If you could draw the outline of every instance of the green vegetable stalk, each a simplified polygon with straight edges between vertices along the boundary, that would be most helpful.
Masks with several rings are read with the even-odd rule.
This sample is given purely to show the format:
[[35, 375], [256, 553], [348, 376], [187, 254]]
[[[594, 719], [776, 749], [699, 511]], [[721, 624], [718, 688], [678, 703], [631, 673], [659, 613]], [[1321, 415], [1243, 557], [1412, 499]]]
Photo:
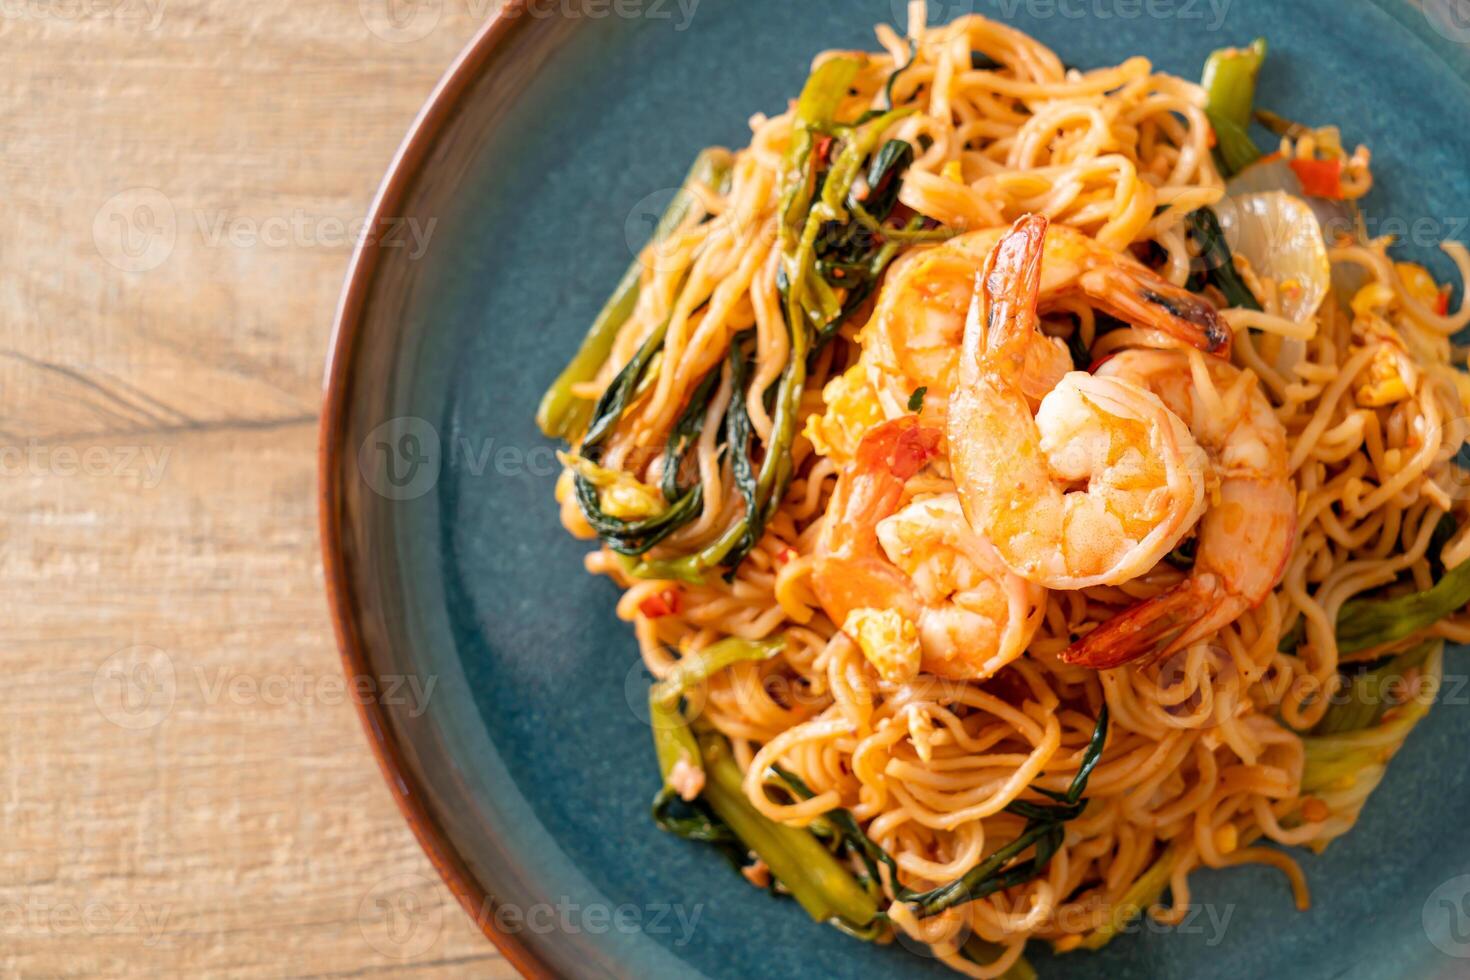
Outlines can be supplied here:
[[[1414, 666], [1436, 671], [1443, 641], [1436, 640], [1406, 652], [1381, 669], [1380, 684], [1349, 689], [1354, 701], [1333, 708], [1324, 719], [1327, 730], [1321, 729], [1303, 738], [1305, 762], [1301, 785], [1302, 794], [1316, 793], [1353, 780], [1365, 769], [1385, 762], [1397, 751], [1414, 727], [1428, 714], [1433, 699], [1422, 694], [1396, 706], [1393, 718], [1382, 720], [1388, 704], [1367, 704], [1368, 696], [1382, 702], [1382, 682]], [[1367, 720], [1367, 726], [1354, 729], [1343, 727]]]
[[698, 739], [708, 777], [703, 795], [713, 810], [753, 852], [764, 861], [772, 873], [816, 922], [840, 921], [859, 927], [867, 926], [879, 915], [875, 899], [810, 832], [773, 822], [755, 810], [743, 793], [742, 776], [730, 753], [727, 741], [709, 732]]
[[[1410, 636], [1463, 609], [1470, 601], [1470, 559], [1443, 574], [1430, 589], [1386, 598], [1371, 597], [1355, 598], [1343, 604], [1339, 611], [1335, 629], [1339, 653], [1349, 654], [1393, 643]], [[1305, 637], [1305, 622], [1300, 622], [1280, 639], [1279, 650], [1288, 653], [1293, 652]], [[1435, 531], [1429, 550], [1434, 555], [1455, 532], [1454, 522], [1442, 519]]]
[[[537, 424], [545, 435], [573, 441], [584, 429], [592, 411], [590, 402], [573, 394], [574, 386], [594, 379], [607, 359], [617, 334], [633, 313], [638, 299], [641, 263], [635, 259], [594, 321], [573, 358], [544, 394], [537, 412]], [[718, 187], [727, 179], [734, 159], [727, 150], [712, 148], [704, 151], [697, 157], [682, 186], [663, 214], [652, 236], [654, 244], [663, 241], [686, 220], [696, 200], [690, 190], [691, 185], [702, 184]]]
[[1462, 609], [1470, 600], [1470, 561], [1466, 561], [1446, 573], [1430, 589], [1385, 599], [1354, 599], [1344, 604], [1339, 612], [1336, 628], [1339, 653], [1350, 653], [1393, 642], [1409, 636]]
[[1108, 920], [1083, 938], [1082, 948], [1097, 950], [1103, 948], [1125, 928], [1130, 921], [1160, 901], [1169, 883], [1175, 860], [1174, 852], [1170, 848], [1128, 888], [1119, 902], [1114, 905]]
[[1207, 59], [1201, 83], [1206, 91], [1206, 113], [1216, 133], [1216, 160], [1223, 175], [1227, 177], [1234, 175], [1260, 158], [1261, 154], [1248, 133], [1258, 74], [1267, 51], [1265, 38], [1258, 38], [1249, 47], [1218, 49]]
[[[1042, 874], [1064, 839], [1064, 823], [1079, 816], [1088, 805], [1082, 795], [1107, 743], [1108, 709], [1104, 704], [1076, 775], [1065, 794], [1032, 788], [1060, 805], [1052, 806], [1016, 800], [1006, 809], [1028, 820], [1022, 835], [955, 881], [927, 892], [915, 892], [899, 885], [896, 861], [863, 831], [849, 810], [838, 808], [825, 813], [820, 826], [837, 841], [838, 853], [859, 857], [866, 867], [868, 888], [813, 833], [771, 822], [751, 806], [743, 791], [743, 779], [724, 738], [708, 730], [695, 738], [677, 707], [681, 695], [734, 662], [762, 659], [780, 648], [780, 640], [761, 644], [728, 639], [681, 663], [649, 693], [656, 748], [666, 785], [655, 802], [655, 817], [661, 827], [683, 836], [724, 846], [734, 840], [753, 851], [815, 920], [829, 922], [861, 938], [871, 938], [885, 919], [877, 907], [880, 866], [887, 869], [887, 880], [896, 896], [923, 918], [1028, 881]], [[674, 795], [666, 780], [679, 760], [697, 760], [707, 775], [699, 802], [708, 809], [671, 820], [664, 806]], [[772, 774], [796, 797], [809, 800], [814, 793], [796, 776], [776, 766]], [[976, 941], [963, 951], [977, 962], [993, 962], [999, 951]], [[1021, 960], [1006, 975], [1007, 980], [1033, 980], [1035, 973]], [[1035, 855], [1021, 862], [1016, 859], [1034, 845]]]
[[[649, 704], [655, 748], [665, 785], [654, 802], [655, 818], [661, 827], [689, 838], [722, 845], [736, 844], [761, 858], [774, 876], [816, 921], [839, 924], [854, 933], [874, 923], [878, 915], [876, 900], [817, 838], [804, 829], [786, 827], [763, 816], [745, 798], [742, 775], [731, 754], [727, 740], [712, 731], [695, 736], [679, 708], [680, 698], [716, 673], [736, 663], [767, 660], [784, 648], [784, 638], [752, 642], [731, 637], [680, 661], [671, 673], [650, 689]], [[679, 761], [705, 770], [705, 780], [698, 802], [704, 806], [676, 819], [669, 817], [669, 805], [676, 795], [668, 780]]]
[[1432, 652], [1439, 648], [1440, 641], [1433, 640], [1418, 644], [1379, 665], [1353, 676], [1338, 694], [1334, 702], [1312, 731], [1315, 736], [1331, 735], [1371, 728], [1380, 720], [1389, 706], [1396, 685], [1403, 684], [1407, 673], [1422, 666]]
[[752, 641], [731, 637], [716, 643], [681, 660], [667, 676], [649, 689], [649, 712], [656, 752], [666, 788], [670, 773], [681, 758], [689, 765], [699, 765], [700, 752], [693, 735], [680, 709], [680, 698], [715, 674], [736, 663], [768, 660], [785, 648], [784, 636], [762, 641]]
[[761, 662], [771, 659], [783, 650], [786, 642], [784, 636], [777, 636], [766, 640], [752, 640], [730, 637], [684, 657], [672, 669], [669, 674], [652, 686], [650, 693], [651, 701], [667, 706], [676, 706], [680, 698], [721, 671], [741, 662]]

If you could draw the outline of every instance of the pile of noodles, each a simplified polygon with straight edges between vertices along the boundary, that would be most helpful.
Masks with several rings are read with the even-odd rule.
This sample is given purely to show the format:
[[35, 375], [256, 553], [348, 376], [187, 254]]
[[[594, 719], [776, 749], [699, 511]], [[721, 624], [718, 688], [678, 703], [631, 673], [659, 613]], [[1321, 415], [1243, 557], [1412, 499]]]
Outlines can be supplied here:
[[[808, 429], [793, 446], [794, 480], [763, 536], [730, 582], [711, 574], [707, 584], [631, 579], [607, 549], [587, 556], [588, 570], [613, 577], [625, 590], [617, 611], [634, 626], [648, 669], [661, 678], [680, 657], [726, 637], [787, 637], [785, 653], [766, 663], [739, 663], [712, 678], [702, 716], [729, 739], [741, 768], [781, 763], [816, 793], [804, 802], [780, 802], [756, 787], [749, 800], [763, 815], [798, 827], [841, 805], [896, 859], [904, 885], [920, 889], [955, 879], [1021, 832], [1023, 820], [1003, 811], [1027, 786], [1066, 790], [1105, 701], [1113, 719], [1104, 757], [1088, 784], [1089, 809], [1067, 825], [1065, 842], [1040, 878], [921, 921], [894, 902], [889, 917], [953, 967], [974, 976], [999, 976], [1034, 938], [1063, 951], [1080, 946], [1129, 901], [1153, 902], [1167, 884], [1173, 900], [1150, 913], [1167, 924], [1185, 914], [1193, 870], [1262, 862], [1282, 870], [1303, 908], [1307, 886], [1294, 858], [1267, 843], [1320, 846], [1351, 827], [1383, 767], [1304, 795], [1304, 738], [1328, 708], [1341, 677], [1333, 623], [1346, 600], [1406, 575], [1427, 589], [1434, 560], [1453, 566], [1470, 554], [1462, 539], [1433, 555], [1430, 534], [1447, 511], [1462, 525], [1468, 508], [1452, 458], [1465, 438], [1459, 422], [1466, 414], [1451, 336], [1470, 322], [1470, 309], [1435, 313], [1435, 286], [1420, 269], [1391, 261], [1384, 242], [1360, 239], [1329, 250], [1335, 276], [1352, 268], [1351, 307], [1329, 296], [1292, 371], [1276, 370], [1285, 322], [1276, 314], [1279, 285], [1241, 268], [1265, 311], [1226, 310], [1235, 332], [1234, 363], [1255, 373], [1287, 431], [1298, 504], [1297, 542], [1281, 583], [1266, 601], [1211, 639], [1158, 662], [1102, 672], [1062, 664], [1057, 655], [1094, 624], [1180, 580], [1167, 564], [1125, 585], [1051, 594], [1028, 652], [986, 681], [969, 684], [922, 675], [910, 684], [884, 683], [817, 605], [810, 584], [813, 552], [845, 454], [815, 449]], [[1145, 58], [1080, 73], [1030, 37], [978, 15], [929, 29], [917, 4], [910, 27], [916, 60], [894, 83], [894, 103], [919, 107], [885, 134], [921, 148], [901, 187], [900, 202], [953, 228], [986, 229], [1038, 211], [1117, 250], [1154, 242], [1166, 277], [1181, 285], [1190, 271], [1184, 216], [1223, 197], [1199, 85], [1155, 72]], [[752, 118], [750, 146], [734, 154], [727, 188], [694, 187], [698, 205], [670, 238], [646, 251], [638, 304], [601, 375], [578, 394], [595, 398], [658, 322], [669, 321], [662, 368], [610, 440], [606, 464], [645, 472], [697, 380], [721, 363], [734, 333], [755, 328], [755, 394], [779, 377], [790, 348], [777, 288], [777, 177], [793, 121], [790, 113]], [[685, 552], [713, 538], [743, 507], [715, 441], [733, 389], [727, 364], [696, 451], [706, 506], [664, 546]], [[910, 60], [909, 39], [879, 26], [880, 52], [867, 55], [841, 116], [881, 105], [889, 76]], [[815, 358], [804, 391], [802, 418], [825, 412], [823, 387], [859, 358], [860, 316]], [[1379, 406], [1360, 396], [1390, 357], [1407, 386], [1405, 397]], [[1470, 641], [1470, 619], [1450, 618], [1389, 648], [1399, 650], [1430, 637]], [[1411, 675], [1407, 700], [1431, 696], [1442, 666], [1438, 648]], [[981, 968], [956, 949], [971, 932], [1006, 949], [999, 961]], [[565, 483], [558, 485], [564, 523], [574, 535], [593, 538]], [[904, 412], [898, 383], [868, 408], [871, 424]], [[758, 439], [770, 436], [768, 405], [752, 393], [746, 406]], [[909, 494], [947, 489], [943, 462], [909, 487]], [[1409, 726], [1375, 728], [1385, 762]], [[1130, 343], [1130, 331], [1114, 331], [1091, 346], [1096, 357]], [[1348, 169], [1349, 196], [1368, 190], [1365, 159]], [[1092, 312], [1075, 304], [1082, 342], [1092, 342]], [[1463, 247], [1445, 246], [1463, 275], [1470, 269]], [[1303, 639], [1287, 654], [1280, 641], [1295, 630]], [[972, 68], [973, 51], [1001, 67]]]

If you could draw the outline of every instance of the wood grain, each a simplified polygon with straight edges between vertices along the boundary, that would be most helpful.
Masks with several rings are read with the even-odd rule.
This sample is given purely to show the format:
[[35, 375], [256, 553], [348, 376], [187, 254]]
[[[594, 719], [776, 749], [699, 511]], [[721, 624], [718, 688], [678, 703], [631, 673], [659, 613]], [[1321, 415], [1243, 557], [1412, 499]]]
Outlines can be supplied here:
[[344, 690], [322, 595], [314, 507], [315, 428], [325, 345], [352, 235], [396, 146], [438, 76], [490, 10], [487, 2], [415, 0], [386, 21], [383, 0], [35, 0], [0, 7], [0, 134], [0, 259], [0, 564], [6, 632], [0, 663], [7, 676], [0, 853], [0, 974], [32, 976], [514, 976], [438, 881], [391, 802]]

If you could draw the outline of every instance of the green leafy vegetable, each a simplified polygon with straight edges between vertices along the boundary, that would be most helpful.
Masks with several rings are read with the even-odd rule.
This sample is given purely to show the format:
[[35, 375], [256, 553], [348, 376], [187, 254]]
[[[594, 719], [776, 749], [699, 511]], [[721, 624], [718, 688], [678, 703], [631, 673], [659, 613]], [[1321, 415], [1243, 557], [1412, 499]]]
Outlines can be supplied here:
[[[1109, 713], [1104, 703], [1078, 771], [1065, 794], [1032, 787], [1037, 792], [1061, 805], [1051, 806], [1016, 800], [1007, 806], [1005, 810], [1028, 820], [1021, 835], [954, 881], [922, 893], [899, 885], [895, 860], [863, 831], [849, 810], [838, 808], [823, 814], [839, 836], [845, 851], [857, 855], [864, 863], [872, 880], [882, 881], [879, 865], [888, 868], [890, 886], [898, 900], [906, 902], [918, 917], [926, 917], [1032, 880], [1042, 873], [1064, 839], [1064, 824], [1082, 814], [1088, 804], [1083, 798], [1090, 775], [1100, 761], [1106, 743]], [[796, 775], [776, 767], [773, 772], [798, 798], [809, 799], [813, 794]], [[1009, 864], [1033, 845], [1037, 849], [1031, 858], [1013, 865]]]
[[661, 485], [663, 496], [669, 500], [675, 500], [695, 487], [697, 483], [686, 486], [681, 483], [680, 476], [684, 460], [689, 451], [698, 440], [704, 427], [708, 404], [719, 381], [719, 370], [711, 370], [695, 388], [686, 407], [676, 422], [667, 439]]
[[913, 65], [916, 59], [917, 49], [916, 41], [910, 37], [908, 44], [908, 60], [889, 75], [884, 87], [885, 110], [868, 110], [857, 120], [858, 124], [863, 123], [885, 111], [891, 111], [895, 106], [893, 92], [894, 87], [899, 78]]
[[[663, 483], [668, 506], [659, 514], [639, 520], [629, 521], [604, 513], [597, 486], [584, 472], [577, 472], [574, 481], [578, 504], [590, 525], [614, 551], [626, 555], [642, 554], [672, 532], [697, 517], [702, 507], [702, 486], [697, 482], [678, 493], [677, 475], [684, 453], [703, 423], [703, 404], [692, 400], [669, 436], [669, 448], [677, 450], [677, 457], [669, 459]], [[600, 460], [603, 445], [626, 406], [641, 376], [662, 344], [665, 329], [661, 328], [650, 337], [599, 398], [580, 450], [581, 457], [594, 464]], [[707, 377], [696, 389], [696, 394], [707, 402], [714, 388]]]
[[[806, 355], [811, 339], [805, 312], [787, 303], [787, 324], [791, 341], [791, 353], [777, 385], [771, 438], [755, 480], [755, 507], [747, 506], [744, 515], [701, 552], [663, 563], [673, 577], [697, 577], [737, 553], [747, 539], [753, 545], [759, 528], [779, 503], [791, 476], [790, 448], [795, 435], [801, 392], [805, 382]], [[795, 107], [795, 125], [783, 173], [786, 190], [780, 207], [782, 219], [779, 236], [784, 251], [791, 248], [810, 250], [816, 231], [810, 212], [812, 208], [815, 139], [834, 125], [833, 116], [858, 70], [856, 59], [837, 58], [823, 63], [809, 78]], [[801, 241], [792, 243], [793, 228], [805, 228]], [[824, 192], [833, 188], [833, 176], [829, 170]], [[784, 263], [789, 277], [793, 262]]]
[[888, 140], [873, 157], [865, 177], [867, 193], [860, 201], [853, 190], [849, 192], [845, 203], [849, 210], [863, 210], [872, 218], [881, 221], [889, 216], [897, 202], [902, 176], [915, 159], [912, 145], [902, 140]]
[[[1066, 341], [1075, 369], [1079, 371], [1090, 372], [1094, 361], [1090, 345], [1083, 342], [1080, 320], [1073, 318], [1077, 324], [1068, 336]], [[1103, 336], [1117, 329], [1128, 327], [1128, 323], [1097, 310], [1094, 314], [1093, 335], [1093, 345]]]
[[[790, 449], [796, 433], [808, 353], [851, 310], [851, 302], [838, 304], [831, 284], [818, 267], [819, 234], [833, 222], [843, 222], [852, 217], [844, 205], [864, 162], [874, 153], [884, 132], [897, 120], [914, 112], [913, 108], [895, 109], [858, 126], [843, 128], [841, 149], [824, 174], [819, 174], [813, 152], [816, 136], [838, 127], [831, 117], [859, 67], [853, 59], [839, 58], [824, 63], [810, 77], [796, 108], [796, 124], [783, 171], [785, 190], [780, 208], [782, 219], [777, 237], [783, 257], [778, 278], [791, 348], [788, 362], [776, 384], [771, 435], [755, 478], [755, 507], [747, 505], [742, 516], [713, 542], [695, 554], [647, 565], [681, 578], [695, 577], [722, 563], [731, 568], [758, 539], [761, 529], [779, 504], [792, 477]], [[869, 259], [880, 271], [897, 251], [885, 245]], [[901, 150], [890, 151], [889, 169], [904, 158]]]
[[1431, 576], [1437, 581], [1443, 576], [1445, 569], [1442, 559], [1443, 550], [1458, 531], [1458, 526], [1453, 516], [1449, 513], [1444, 513], [1436, 523], [1426, 550], [1430, 565]]
[[923, 407], [924, 401], [927, 391], [927, 386], [918, 386], [912, 393], [907, 403], [908, 410], [917, 413], [921, 412]]
[[[544, 435], [572, 440], [584, 429], [593, 409], [591, 403], [573, 393], [574, 386], [593, 380], [607, 359], [617, 334], [632, 315], [638, 298], [641, 263], [635, 259], [590, 327], [577, 352], [543, 396], [537, 412], [537, 423]], [[689, 188], [696, 183], [719, 188], [729, 176], [733, 162], [732, 156], [725, 150], [708, 149], [697, 157], [688, 175], [656, 226], [652, 239], [656, 243], [665, 239], [686, 220], [696, 200]]]
[[1089, 371], [1093, 360], [1089, 347], [1083, 342], [1080, 326], [1071, 332], [1067, 339], [1067, 345], [1073, 364], [1074, 369], [1080, 371]]
[[[799, 423], [809, 360], [870, 297], [886, 269], [906, 243], [949, 237], [953, 233], [898, 203], [901, 181], [916, 156], [913, 145], [901, 140], [882, 140], [886, 131], [916, 107], [890, 108], [850, 124], [835, 118], [861, 66], [856, 59], [841, 56], [822, 63], [809, 78], [794, 108], [794, 123], [780, 177], [777, 285], [790, 342], [788, 359], [774, 385], [759, 393], [748, 390], [755, 356], [748, 333], [733, 339], [724, 367], [735, 389], [724, 419], [720, 449], [730, 463], [732, 487], [745, 506], [712, 542], [692, 554], [643, 557], [650, 549], [703, 513], [703, 489], [698, 481], [680, 482], [683, 459], [700, 434], [718, 380], [711, 373], [695, 388], [669, 438], [661, 487], [663, 509], [641, 500], [635, 509], [607, 493], [630, 489], [614, 482], [615, 475], [578, 470], [575, 496], [589, 524], [618, 556], [629, 575], [703, 582], [706, 572], [722, 566], [728, 579], [759, 540], [793, 478], [791, 449]], [[597, 463], [613, 430], [643, 388], [659, 375], [666, 323], [654, 330], [593, 406], [580, 449], [588, 463]], [[763, 399], [773, 423], [764, 443], [754, 435], [746, 407], [757, 396]]]
[[735, 486], [745, 503], [747, 514], [751, 516], [744, 536], [727, 559], [732, 569], [757, 543], [764, 527], [764, 514], [760, 506], [758, 479], [750, 455], [753, 428], [746, 402], [746, 379], [753, 366], [753, 350], [748, 358], [744, 349], [747, 341], [754, 342], [754, 330], [743, 332], [732, 341], [729, 357], [733, 394], [726, 412], [726, 443], [730, 457]]
[[[850, 811], [842, 808], [836, 808], [826, 812], [823, 816], [837, 834], [846, 852], [857, 856], [864, 862], [871, 880], [879, 882], [883, 881], [878, 865], [886, 866], [889, 873], [889, 880], [896, 892], [904, 891], [898, 883], [898, 870], [894, 859], [880, 846], [866, 835]], [[800, 799], [810, 799], [815, 795], [799, 777], [778, 766], [772, 766], [773, 773]]]
[[[1017, 800], [1008, 805], [1006, 810], [1027, 819], [1026, 827], [1016, 840], [998, 850], [957, 880], [923, 893], [904, 892], [899, 898], [908, 904], [917, 916], [926, 917], [1029, 881], [1041, 875], [1064, 840], [1064, 824], [1082, 814], [1087, 804], [1082, 798], [1091, 773], [1099, 762], [1106, 742], [1109, 713], [1104, 703], [1078, 772], [1065, 795], [1037, 789], [1039, 793], [1062, 804], [1057, 806], [1045, 806]], [[1032, 858], [1012, 864], [1020, 855], [1035, 846]]]
[[1182, 541], [1169, 553], [1165, 556], [1165, 560], [1173, 567], [1187, 571], [1193, 569], [1197, 559], [1198, 536], [1188, 538]]
[[1260, 304], [1240, 276], [1234, 264], [1232, 255], [1216, 215], [1209, 207], [1202, 207], [1189, 214], [1187, 219], [1189, 230], [1199, 250], [1199, 259], [1206, 279], [1220, 289], [1230, 306], [1261, 311]]
[[711, 845], [738, 871], [750, 863], [749, 849], [717, 815], [705, 800], [699, 797], [689, 801], [683, 800], [674, 790], [666, 788], [655, 797], [652, 807], [652, 815], [655, 825], [661, 830], [679, 838]]
[[1258, 74], [1266, 54], [1267, 46], [1264, 38], [1259, 38], [1246, 48], [1225, 48], [1214, 51], [1205, 63], [1202, 84], [1206, 91], [1206, 113], [1215, 131], [1217, 144], [1215, 150], [1217, 165], [1225, 177], [1232, 176], [1260, 158], [1261, 154], [1248, 133]]

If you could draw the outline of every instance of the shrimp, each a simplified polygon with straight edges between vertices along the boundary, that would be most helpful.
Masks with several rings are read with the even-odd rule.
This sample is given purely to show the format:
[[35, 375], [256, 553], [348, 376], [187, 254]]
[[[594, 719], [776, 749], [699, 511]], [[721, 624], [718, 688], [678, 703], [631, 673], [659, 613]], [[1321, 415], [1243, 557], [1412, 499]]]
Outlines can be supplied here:
[[1044, 587], [1069, 590], [1128, 581], [1151, 569], [1189, 530], [1203, 513], [1207, 457], [1180, 419], [1154, 394], [1128, 380], [1068, 372], [1034, 411], [1022, 386], [1027, 348], [1042, 340], [1035, 309], [1044, 261], [1045, 216], [1033, 215], [1021, 218], [993, 250], [979, 279], [965, 332], [957, 386], [948, 413], [949, 457], [963, 510], [972, 527], [989, 541], [1004, 564], [1017, 575]]
[[[1007, 229], [994, 227], [961, 235], [937, 247], [915, 252], [896, 263], [873, 314], [859, 338], [870, 354], [868, 374], [879, 390], [889, 387], [890, 417], [900, 413], [910, 391], [922, 385], [928, 390], [926, 404], [935, 406], [938, 418], [957, 378], [960, 341], [978, 270]], [[1078, 294], [1105, 312], [1139, 326], [1155, 329], [1188, 345], [1211, 353], [1228, 354], [1232, 332], [1208, 301], [1166, 281], [1127, 254], [1111, 250], [1090, 237], [1068, 226], [1052, 225], [1046, 236], [1038, 301], [1044, 304]], [[1037, 401], [1074, 367], [1065, 343], [1056, 337], [1027, 345], [1024, 390]]]
[[1263, 601], [1283, 576], [1296, 540], [1296, 492], [1289, 473], [1286, 433], [1253, 375], [1215, 358], [1193, 358], [1180, 351], [1126, 350], [1105, 361], [1098, 369], [1099, 376], [1130, 380], [1151, 390], [1182, 417], [1210, 457], [1218, 487], [1199, 525], [1194, 569], [1178, 585], [1117, 615], [1078, 640], [1063, 655], [1064, 661], [1103, 670], [1138, 659], [1163, 656], [1205, 639]]
[[875, 426], [860, 442], [854, 463], [840, 478], [818, 543], [812, 578], [813, 589], [829, 618], [855, 641], [887, 681], [908, 681], [920, 670], [946, 678], [975, 680], [989, 677], [1024, 651], [1044, 615], [1045, 591], [1007, 572], [985, 541], [968, 527], [954, 492], [917, 496], [902, 508], [908, 482], [938, 454], [942, 433], [910, 414]]

